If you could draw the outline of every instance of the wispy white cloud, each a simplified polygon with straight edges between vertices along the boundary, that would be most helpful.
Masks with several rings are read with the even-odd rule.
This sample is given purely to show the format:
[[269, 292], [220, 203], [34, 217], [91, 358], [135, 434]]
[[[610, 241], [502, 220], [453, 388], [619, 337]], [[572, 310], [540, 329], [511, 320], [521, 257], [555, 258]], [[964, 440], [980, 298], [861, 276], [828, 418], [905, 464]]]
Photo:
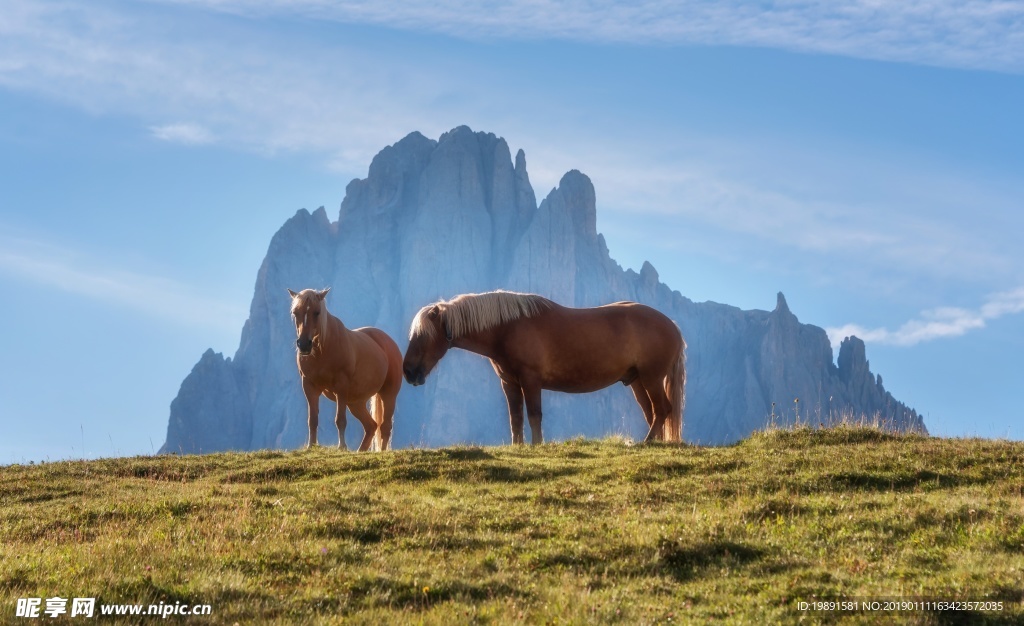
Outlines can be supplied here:
[[688, 44], [754, 46], [900, 62], [1024, 72], [1024, 3], [1004, 0], [907, 0], [883, 3], [877, 0], [822, 0], [755, 3], [738, 0], [641, 0], [633, 3], [616, 0], [531, 0], [523, 3], [493, 0], [351, 0], [343, 3], [319, 0], [157, 0], [252, 16], [289, 14], [314, 19], [369, 24], [440, 33], [463, 38], [549, 38], [596, 42], [626, 42], [640, 44]]
[[175, 123], [171, 124], [158, 126], [151, 126], [150, 131], [155, 138], [172, 143], [178, 143], [186, 145], [203, 145], [213, 143], [214, 137], [210, 131], [204, 127], [200, 125], [192, 123]]
[[[499, 132], [526, 149], [532, 180], [542, 198], [567, 169], [579, 168], [595, 180], [600, 211], [680, 218], [676, 227], [693, 237], [710, 233], [742, 250], [746, 264], [789, 259], [813, 272], [809, 258], [847, 268], [868, 267], [874, 276], [894, 272], [964, 280], [981, 275], [998, 277], [994, 284], [1016, 284], [1017, 244], [1003, 239], [1012, 227], [992, 228], [938, 215], [932, 208], [949, 201], [930, 192], [952, 177], [930, 171], [903, 185], [919, 195], [864, 203], [850, 200], [842, 191], [795, 188], [808, 177], [796, 167], [775, 177], [759, 174], [793, 158], [796, 149], [785, 141], [744, 140], [728, 153], [713, 153], [724, 137], [704, 138], [703, 144], [674, 127], [614, 137], [590, 124], [574, 124], [570, 106], [559, 106], [558, 94], [519, 91], [467, 59], [388, 52], [387, 48], [281, 35], [259, 23], [164, 7], [154, 16], [133, 3], [82, 3], [6, 0], [0, 19], [0, 86], [33, 93], [89, 111], [131, 117], [156, 140], [202, 145], [212, 143], [263, 154], [290, 151], [319, 154], [330, 169], [346, 175], [362, 175], [376, 152], [414, 129], [434, 138], [459, 123]], [[422, 28], [523, 37], [575, 37], [607, 40], [680, 41], [704, 19], [708, 43], [739, 14], [752, 16], [735, 27], [755, 32], [780, 32], [776, 13], [759, 22], [763, 10], [746, 4], [686, 2], [674, 8], [654, 2], [632, 5], [534, 0], [533, 4], [448, 2], [434, 3], [186, 0], [197, 7], [253, 15], [302, 15], [310, 18]], [[951, 23], [960, 12], [979, 23], [1013, 14], [1014, 8], [967, 3], [957, 10], [939, 1], [874, 6], [864, 2], [773, 4], [799, 30], [817, 18], [828, 33], [831, 13], [846, 15], [845, 22], [898, 19], [890, 15], [920, 14], [923, 24]], [[874, 188], [887, 177], [862, 162], [838, 164], [824, 178], [834, 185], [844, 169], [852, 173], [847, 188]], [[995, 200], [984, 196], [984, 185], [976, 185], [959, 195], [955, 212], [976, 211]], [[900, 162], [900, 180], [908, 180], [911, 163]], [[722, 165], [746, 161], [746, 173]], [[761, 157], [749, 156], [763, 142]]]
[[172, 279], [140, 273], [116, 267], [68, 250], [66, 246], [57, 246], [36, 240], [2, 237], [0, 241], [0, 271], [17, 279], [57, 289], [67, 293], [102, 301], [121, 308], [127, 308], [175, 324], [234, 333], [246, 316], [246, 310], [241, 304], [224, 301], [215, 295], [198, 293], [195, 289]]
[[1006, 315], [1024, 312], [1024, 286], [1017, 289], [993, 295], [980, 309], [981, 316], [985, 319], [995, 319]]
[[153, 15], [132, 4], [122, 5], [6, 0], [0, 18], [0, 87], [31, 93], [94, 113], [139, 118], [154, 139], [193, 144], [216, 142], [227, 147], [260, 152], [303, 151], [330, 154], [334, 163], [364, 170], [376, 151], [412, 130], [438, 134], [456, 124], [458, 113], [444, 114], [431, 104], [452, 88], [449, 81], [423, 63], [405, 58], [397, 60], [341, 42], [328, 44], [282, 37], [269, 29], [262, 30], [222, 24], [196, 24], [192, 15], [166, 14]]
[[[579, 168], [591, 177], [596, 187], [600, 213], [643, 223], [655, 218], [670, 230], [658, 233], [691, 248], [712, 236], [716, 245], [735, 248], [748, 266], [769, 258], [777, 268], [789, 261], [800, 264], [799, 272], [835, 277], [840, 269], [850, 269], [876, 285], [897, 275], [949, 280], [977, 281], [983, 275], [999, 285], [1020, 280], [1016, 222], [994, 219], [964, 220], [965, 212], [1018, 215], [1014, 198], [992, 193], [982, 183], [964, 179], [960, 173], [903, 160], [899, 178], [892, 179], [871, 156], [829, 155], [830, 162], [823, 187], [800, 176], [803, 161], [813, 158], [790, 146], [782, 159], [774, 144], [759, 146], [725, 146], [732, 141], [720, 138], [712, 150], [700, 145], [708, 139], [685, 137], [693, 150], [684, 157], [661, 154], [656, 140], [639, 145], [622, 142], [606, 144], [577, 136], [572, 156], [542, 147], [545, 162]], [[535, 175], [531, 165], [531, 179], [558, 180], [559, 166]], [[850, 199], [868, 185], [877, 193], [869, 199]], [[791, 166], [780, 166], [771, 160], [791, 162]]]
[[911, 320], [894, 330], [883, 328], [868, 328], [855, 324], [851, 324], [826, 329], [833, 347], [837, 347], [844, 338], [853, 335], [871, 343], [901, 346], [910, 346], [931, 340], [961, 336], [972, 330], [984, 328], [987, 322], [1009, 315], [1024, 312], [1024, 287], [994, 294], [978, 309], [968, 309], [953, 307], [942, 307], [922, 312], [919, 318]]

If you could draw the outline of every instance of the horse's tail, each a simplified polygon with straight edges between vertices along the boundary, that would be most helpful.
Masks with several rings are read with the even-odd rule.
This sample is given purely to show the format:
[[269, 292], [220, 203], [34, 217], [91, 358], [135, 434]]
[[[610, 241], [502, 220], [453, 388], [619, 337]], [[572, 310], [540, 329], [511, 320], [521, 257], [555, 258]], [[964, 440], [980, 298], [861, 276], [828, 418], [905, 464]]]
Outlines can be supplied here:
[[679, 354], [666, 380], [666, 391], [671, 403], [671, 410], [663, 425], [663, 440], [673, 442], [682, 442], [682, 429], [685, 400], [685, 385], [686, 381], [685, 362], [685, 355], [686, 343], [683, 339]]
[[370, 404], [371, 416], [377, 427], [373, 440], [372, 449], [376, 451], [382, 450], [384, 444], [382, 436], [382, 427], [385, 413], [384, 408], [384, 403], [381, 395], [378, 393], [371, 398]]

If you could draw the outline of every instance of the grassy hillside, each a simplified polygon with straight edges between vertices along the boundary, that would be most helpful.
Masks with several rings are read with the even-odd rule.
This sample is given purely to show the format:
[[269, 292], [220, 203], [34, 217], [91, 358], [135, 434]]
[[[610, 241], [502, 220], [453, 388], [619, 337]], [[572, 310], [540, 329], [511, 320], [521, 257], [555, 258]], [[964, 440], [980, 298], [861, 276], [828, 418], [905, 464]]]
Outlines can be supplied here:
[[[188, 618], [189, 623], [613, 623], [636, 624], [704, 622], [711, 618], [737, 623], [795, 622], [1021, 623], [1024, 619], [1024, 443], [891, 436], [873, 429], [773, 431], [729, 447], [632, 446], [620, 441], [575, 441], [532, 448], [460, 448], [356, 454], [331, 450], [118, 459], [0, 467], [0, 622], [29, 623], [14, 617], [17, 597], [95, 596], [98, 603], [209, 603], [212, 616]], [[893, 597], [1003, 601], [1002, 612], [801, 612], [799, 603], [824, 598], [884, 599]]]

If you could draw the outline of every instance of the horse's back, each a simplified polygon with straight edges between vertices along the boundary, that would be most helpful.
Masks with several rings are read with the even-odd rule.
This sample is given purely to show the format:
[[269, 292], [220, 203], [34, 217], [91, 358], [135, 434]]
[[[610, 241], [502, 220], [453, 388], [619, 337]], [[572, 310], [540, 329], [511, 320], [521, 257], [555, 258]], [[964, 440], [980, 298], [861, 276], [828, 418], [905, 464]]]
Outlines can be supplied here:
[[676, 324], [667, 316], [656, 309], [647, 305], [631, 301], [622, 301], [596, 307], [586, 308], [561, 307], [559, 313], [563, 320], [554, 331], [560, 333], [564, 331], [592, 334], [598, 338], [607, 340], [619, 345], [626, 344], [640, 344], [647, 350], [660, 346], [678, 352], [681, 341], [681, 334]]
[[648, 354], [653, 352], [664, 353], [670, 356], [677, 354], [683, 346], [681, 332], [673, 320], [653, 307], [632, 301], [625, 301], [588, 309], [578, 309], [582, 311], [596, 311], [600, 315], [605, 316], [618, 335], [620, 344], [631, 344], [641, 351]]
[[505, 337], [504, 348], [512, 368], [523, 367], [538, 374], [546, 388], [575, 393], [595, 390], [618, 381], [628, 381], [645, 372], [666, 372], [677, 359], [683, 346], [680, 332], [672, 320], [651, 307], [633, 302], [622, 302], [591, 308], [553, 307], [532, 317], [519, 320]]

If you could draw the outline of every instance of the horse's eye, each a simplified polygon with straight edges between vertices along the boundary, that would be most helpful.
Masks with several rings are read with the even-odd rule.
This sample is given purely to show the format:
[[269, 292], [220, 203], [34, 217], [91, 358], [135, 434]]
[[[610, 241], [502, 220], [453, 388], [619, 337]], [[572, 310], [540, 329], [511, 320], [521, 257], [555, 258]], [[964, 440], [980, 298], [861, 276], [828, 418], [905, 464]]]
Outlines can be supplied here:
[[318, 311], [314, 312], [314, 317], [319, 317], [320, 313], [321, 312]]

